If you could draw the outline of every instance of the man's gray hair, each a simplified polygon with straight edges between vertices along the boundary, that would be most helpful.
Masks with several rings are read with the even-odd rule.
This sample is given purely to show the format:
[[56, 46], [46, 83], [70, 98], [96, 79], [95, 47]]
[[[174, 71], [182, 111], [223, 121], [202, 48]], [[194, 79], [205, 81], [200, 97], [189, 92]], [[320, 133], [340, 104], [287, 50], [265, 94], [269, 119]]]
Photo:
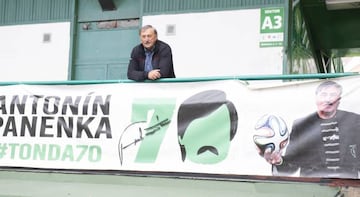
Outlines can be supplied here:
[[338, 89], [339, 91], [339, 95], [343, 94], [342, 93], [342, 86], [339, 84], [333, 81], [332, 81], [328, 80], [330, 81], [325, 81], [320, 84], [316, 89], [315, 93], [318, 94], [323, 88], [327, 87], [332, 86]]
[[153, 30], [156, 36], [157, 34], [157, 30], [151, 25], [146, 25], [142, 27], [139, 31], [139, 36], [141, 33], [142, 32], [149, 29], [153, 29]]

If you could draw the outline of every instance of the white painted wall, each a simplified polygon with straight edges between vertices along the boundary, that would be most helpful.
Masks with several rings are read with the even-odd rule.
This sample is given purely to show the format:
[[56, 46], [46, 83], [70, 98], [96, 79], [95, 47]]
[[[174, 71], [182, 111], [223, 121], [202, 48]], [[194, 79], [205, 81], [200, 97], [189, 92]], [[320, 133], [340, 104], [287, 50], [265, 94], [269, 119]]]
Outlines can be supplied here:
[[[70, 22], [63, 22], [61, 23], [35, 24], [27, 25], [0, 26], [0, 60], [1, 76], [0, 81], [44, 81], [67, 80], [70, 43]], [[48, 42], [43, 42], [43, 38], [44, 34], [49, 34], [51, 40]]]
[[[141, 19], [143, 24], [151, 24], [157, 28], [159, 35], [159, 39], [168, 43], [172, 46], [176, 74], [178, 78], [185, 77], [200, 77], [231, 76], [261, 74], [282, 74], [283, 58], [283, 47], [276, 47], [260, 48], [261, 39], [260, 30], [260, 9], [244, 9], [246, 10], [223, 11], [196, 13], [161, 15], [145, 16]], [[4, 26], [0, 26], [0, 66], [2, 73], [0, 81], [44, 81], [67, 80], [70, 43], [70, 22], [56, 23]], [[169, 25], [175, 25], [175, 34], [167, 35], [166, 30]], [[43, 42], [43, 34], [51, 34], [51, 42]]]
[[[177, 77], [200, 77], [223, 76], [230, 76], [256, 74], [282, 74], [283, 56], [283, 47], [278, 47], [260, 48], [260, 9], [245, 9], [247, 10], [225, 11], [199, 13], [179, 14], [165, 15], [143, 16], [143, 25], [150, 24], [154, 26], [158, 31], [158, 35], [159, 39], [164, 41], [172, 46], [175, 70]], [[166, 35], [166, 27], [169, 25], [175, 25], [176, 30], [175, 35]]]

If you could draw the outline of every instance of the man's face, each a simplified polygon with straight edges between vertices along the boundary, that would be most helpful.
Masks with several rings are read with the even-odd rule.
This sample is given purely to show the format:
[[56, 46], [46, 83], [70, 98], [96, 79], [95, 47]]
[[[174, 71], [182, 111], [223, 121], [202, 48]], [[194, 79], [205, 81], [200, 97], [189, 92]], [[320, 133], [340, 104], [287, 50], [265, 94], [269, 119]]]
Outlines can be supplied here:
[[316, 96], [316, 103], [319, 115], [323, 118], [331, 118], [335, 113], [339, 105], [340, 101], [340, 92], [336, 87], [332, 86], [327, 86], [329, 87], [325, 87], [318, 92]]
[[186, 151], [186, 158], [196, 163], [208, 164], [212, 164], [220, 162], [226, 158], [227, 156], [230, 145], [230, 129], [231, 119], [228, 108], [224, 104], [216, 110], [212, 112], [212, 113], [200, 118], [198, 118], [192, 121], [187, 128], [183, 138], [179, 138], [179, 143], [185, 147]]
[[157, 35], [155, 33], [154, 29], [151, 28], [141, 31], [140, 36], [141, 42], [143, 46], [147, 49], [151, 50], [155, 43], [157, 39]]

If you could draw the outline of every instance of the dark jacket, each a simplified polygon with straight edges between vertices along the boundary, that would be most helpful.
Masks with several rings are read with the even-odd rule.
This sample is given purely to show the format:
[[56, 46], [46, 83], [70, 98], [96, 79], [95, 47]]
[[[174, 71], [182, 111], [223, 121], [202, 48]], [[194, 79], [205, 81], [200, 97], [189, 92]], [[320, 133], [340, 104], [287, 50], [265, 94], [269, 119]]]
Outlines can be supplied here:
[[[291, 131], [289, 144], [283, 158], [283, 164], [278, 166], [274, 165], [273, 168], [273, 174], [282, 176], [291, 174], [300, 169], [300, 176], [305, 177], [332, 177], [331, 173], [327, 168], [325, 159], [324, 148], [320, 128], [320, 123], [321, 119], [318, 116], [316, 112], [306, 117], [295, 121]], [[340, 144], [340, 166], [342, 170], [339, 172], [340, 176], [339, 178], [358, 178], [358, 172], [360, 169], [360, 116], [354, 113], [338, 110], [336, 114], [336, 117], [338, 124]]]
[[[160, 69], [161, 78], [175, 78], [175, 75], [173, 65], [172, 52], [170, 46], [166, 43], [162, 41], [157, 40], [155, 44], [154, 52], [152, 60], [153, 69]], [[145, 51], [143, 45], [139, 44], [133, 48], [131, 54], [131, 58], [128, 67], [127, 78], [137, 81], [143, 81], [148, 79], [148, 72], [144, 71], [145, 63]]]

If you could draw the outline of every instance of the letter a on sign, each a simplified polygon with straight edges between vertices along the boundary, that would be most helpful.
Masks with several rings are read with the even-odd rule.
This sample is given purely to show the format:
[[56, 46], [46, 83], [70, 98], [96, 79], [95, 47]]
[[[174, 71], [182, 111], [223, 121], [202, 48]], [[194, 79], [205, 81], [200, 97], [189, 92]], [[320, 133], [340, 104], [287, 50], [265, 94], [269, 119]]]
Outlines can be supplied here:
[[283, 46], [284, 32], [284, 8], [263, 8], [265, 9], [261, 9], [261, 14], [260, 19], [261, 17], [260, 26], [260, 47], [279, 47]]

